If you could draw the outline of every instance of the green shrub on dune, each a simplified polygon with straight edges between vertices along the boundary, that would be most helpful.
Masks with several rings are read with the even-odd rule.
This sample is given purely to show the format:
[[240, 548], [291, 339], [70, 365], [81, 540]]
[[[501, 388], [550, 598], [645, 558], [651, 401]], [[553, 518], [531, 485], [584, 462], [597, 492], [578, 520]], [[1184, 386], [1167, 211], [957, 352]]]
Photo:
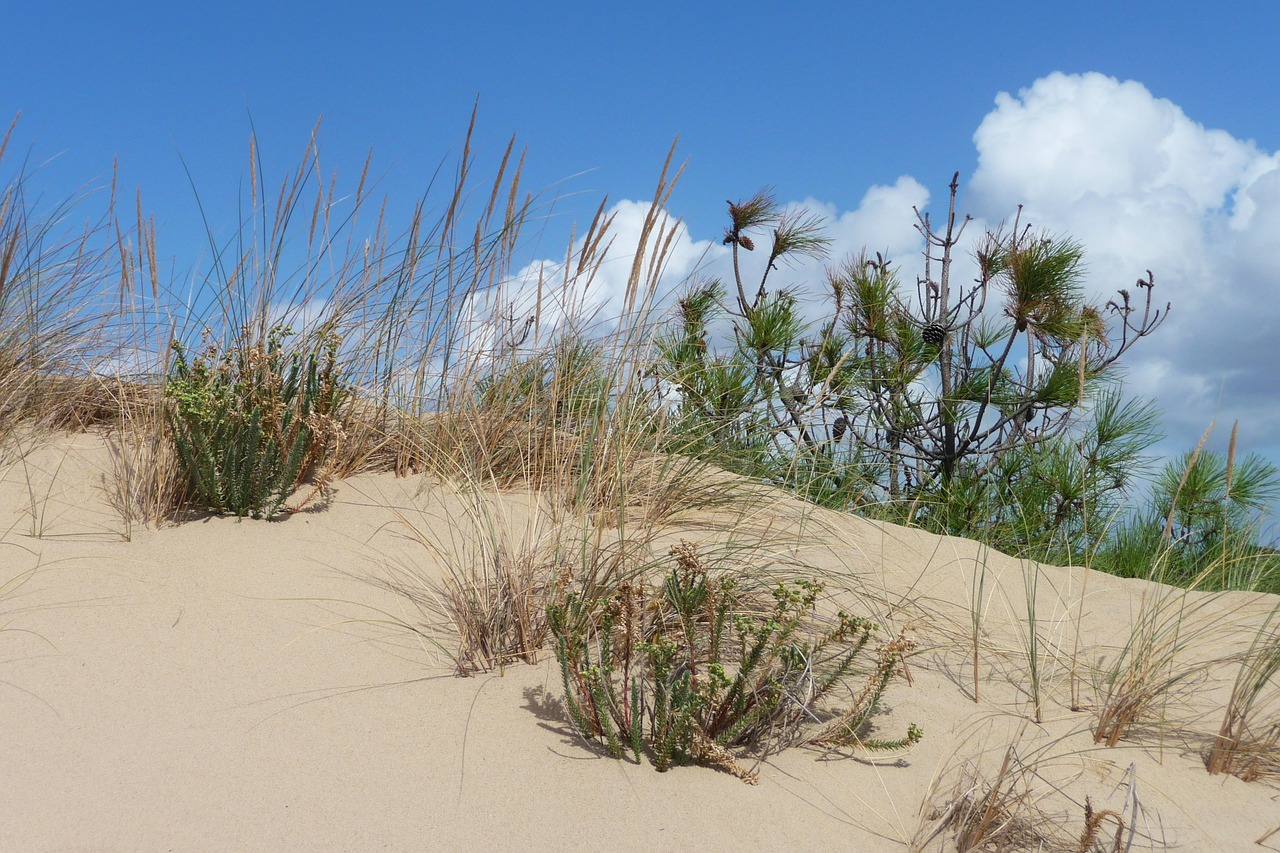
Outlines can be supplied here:
[[346, 395], [338, 379], [336, 339], [330, 338], [309, 351], [299, 347], [286, 351], [283, 342], [292, 334], [287, 327], [275, 326], [257, 343], [246, 328], [235, 342], [224, 348], [209, 342], [191, 359], [182, 343], [173, 342], [173, 363], [166, 387], [167, 415], [192, 502], [201, 508], [242, 517], [269, 518], [277, 514], [306, 473], [321, 460], [325, 445], [337, 436], [337, 422], [333, 416]]

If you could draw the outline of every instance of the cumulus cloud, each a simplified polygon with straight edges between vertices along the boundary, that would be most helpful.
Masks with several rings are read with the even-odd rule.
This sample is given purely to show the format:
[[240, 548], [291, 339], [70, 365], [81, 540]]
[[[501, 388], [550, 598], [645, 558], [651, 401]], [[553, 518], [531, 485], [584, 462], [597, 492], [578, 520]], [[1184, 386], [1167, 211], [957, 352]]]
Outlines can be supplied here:
[[1222, 130], [1204, 128], [1169, 100], [1156, 97], [1139, 82], [1118, 80], [1095, 73], [1076, 75], [1053, 73], [1014, 95], [1002, 93], [973, 136], [979, 164], [967, 190], [978, 215], [999, 220], [1024, 204], [1023, 220], [1075, 238], [1085, 246], [1089, 268], [1088, 287], [1099, 296], [1130, 285], [1149, 268], [1156, 274], [1158, 300], [1174, 302], [1169, 322], [1128, 356], [1130, 388], [1156, 396], [1173, 440], [1190, 444], [1215, 417], [1221, 423], [1241, 418], [1242, 435], [1257, 449], [1280, 450], [1280, 375], [1272, 367], [1273, 336], [1280, 327], [1280, 302], [1275, 298], [1280, 279], [1280, 158]]
[[1208, 130], [1192, 121], [1172, 102], [1154, 97], [1142, 84], [1132, 81], [1122, 82], [1099, 74], [1069, 75], [1055, 73], [1041, 79], [1015, 97], [1003, 92], [996, 97], [996, 108], [986, 116], [974, 136], [980, 164], [971, 186], [977, 191], [1040, 206], [1067, 207], [1091, 195], [1103, 197], [1163, 196], [1203, 209], [1221, 206], [1248, 164], [1258, 155], [1255, 147], [1220, 130]]
[[837, 212], [835, 206], [809, 197], [800, 205], [824, 217], [827, 222], [827, 235], [832, 238], [831, 255], [837, 258], [859, 253], [864, 248], [871, 252], [880, 251], [895, 258], [917, 254], [922, 246], [913, 209], [926, 210], [930, 197], [929, 190], [911, 176], [901, 176], [891, 185], [876, 185], [867, 190], [854, 211]]

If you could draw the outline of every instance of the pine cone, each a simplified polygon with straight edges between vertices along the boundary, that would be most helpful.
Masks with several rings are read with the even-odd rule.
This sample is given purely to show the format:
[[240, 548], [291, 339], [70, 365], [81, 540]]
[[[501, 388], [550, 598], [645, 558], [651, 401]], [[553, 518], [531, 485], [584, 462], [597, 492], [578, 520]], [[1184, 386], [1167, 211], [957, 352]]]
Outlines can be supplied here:
[[923, 339], [926, 344], [932, 347], [941, 347], [945, 341], [946, 335], [946, 329], [942, 324], [936, 323], [929, 323], [924, 328], [922, 334]]

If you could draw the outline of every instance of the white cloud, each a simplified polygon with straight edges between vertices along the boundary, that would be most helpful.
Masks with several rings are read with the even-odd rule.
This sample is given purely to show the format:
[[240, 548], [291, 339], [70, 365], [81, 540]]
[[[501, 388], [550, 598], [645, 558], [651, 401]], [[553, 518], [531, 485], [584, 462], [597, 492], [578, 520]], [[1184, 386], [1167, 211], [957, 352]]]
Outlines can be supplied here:
[[1156, 97], [1134, 80], [1123, 82], [1095, 73], [1072, 75], [1053, 73], [1013, 96], [1002, 92], [974, 135], [980, 164], [971, 188], [1000, 202], [1062, 208], [1094, 194], [1100, 197], [1171, 197], [1195, 209], [1220, 207], [1258, 151], [1252, 143], [1238, 141], [1222, 130], [1208, 130], [1190, 120], [1176, 104]]
[[904, 257], [918, 253], [922, 245], [913, 209], [926, 210], [930, 196], [929, 191], [911, 176], [900, 176], [893, 185], [873, 185], [863, 196], [856, 210], [839, 213], [833, 205], [809, 198], [800, 205], [827, 219], [827, 235], [832, 238], [831, 255], [837, 259], [860, 252], [864, 247], [870, 252], [880, 251], [893, 258]]
[[1154, 96], [1141, 84], [1096, 74], [1072, 75], [1053, 73], [1013, 96], [1002, 92], [974, 135], [979, 165], [967, 189], [978, 213], [993, 218], [1008, 217], [1023, 203], [1023, 220], [1074, 237], [1085, 246], [1090, 290], [1100, 296], [1130, 285], [1150, 268], [1156, 274], [1156, 300], [1174, 303], [1169, 322], [1128, 354], [1129, 388], [1157, 397], [1173, 441], [1192, 444], [1213, 418], [1222, 423], [1241, 418], [1242, 436], [1255, 447], [1280, 444], [1280, 384], [1271, 354], [1280, 323], [1280, 156], [1264, 153], [1255, 144], [1197, 124], [1172, 102]]

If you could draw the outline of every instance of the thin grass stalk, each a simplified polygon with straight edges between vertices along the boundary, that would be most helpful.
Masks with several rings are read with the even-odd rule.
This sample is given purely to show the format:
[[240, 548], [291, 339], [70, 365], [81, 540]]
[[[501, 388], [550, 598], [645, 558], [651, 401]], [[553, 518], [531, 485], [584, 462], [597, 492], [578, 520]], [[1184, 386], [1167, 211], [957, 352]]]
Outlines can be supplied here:
[[[1084, 544], [1084, 576], [1082, 581], [1079, 606], [1076, 613], [1074, 639], [1069, 671], [1070, 697], [1070, 707], [1073, 712], [1081, 709], [1079, 672], [1078, 667], [1083, 617], [1089, 579], [1091, 572], [1091, 562], [1089, 550], [1088, 473], [1085, 462], [1085, 447], [1081, 445], [1080, 489], [1082, 528], [1081, 538]], [[1079, 368], [1077, 390], [1077, 397], [1082, 415], [1085, 407], [1086, 373], [1086, 357], [1088, 341], [1088, 326], [1084, 325], [1081, 331]]]
[[985, 588], [987, 576], [989, 546], [983, 543], [978, 543], [978, 557], [975, 558], [974, 572], [971, 588], [970, 615], [972, 664], [973, 672], [973, 700], [975, 704], [980, 703], [980, 649], [982, 625], [986, 604]]
[[[1024, 592], [1027, 610], [1027, 653], [1033, 706], [1034, 720], [1038, 725], [1043, 720], [1041, 663], [1039, 625], [1037, 618], [1037, 599], [1041, 570], [1039, 564], [1029, 560], [1024, 560], [1023, 571]], [[1028, 566], [1031, 570], [1031, 578], [1028, 582]]]
[[1227, 569], [1229, 564], [1227, 552], [1228, 548], [1229, 531], [1228, 526], [1230, 515], [1229, 510], [1239, 424], [1238, 418], [1233, 424], [1228, 450], [1225, 473], [1225, 482], [1222, 512], [1223, 523], [1222, 536], [1222, 572], [1220, 582], [1220, 589], [1228, 589], [1228, 574]]

